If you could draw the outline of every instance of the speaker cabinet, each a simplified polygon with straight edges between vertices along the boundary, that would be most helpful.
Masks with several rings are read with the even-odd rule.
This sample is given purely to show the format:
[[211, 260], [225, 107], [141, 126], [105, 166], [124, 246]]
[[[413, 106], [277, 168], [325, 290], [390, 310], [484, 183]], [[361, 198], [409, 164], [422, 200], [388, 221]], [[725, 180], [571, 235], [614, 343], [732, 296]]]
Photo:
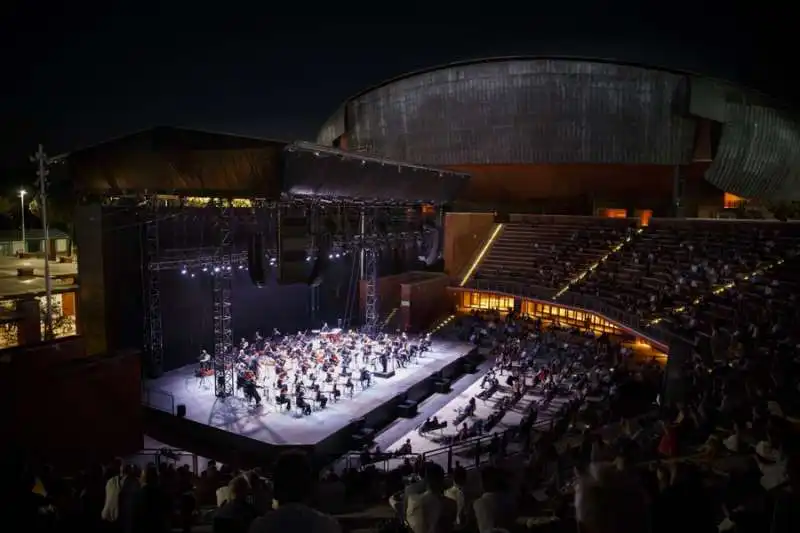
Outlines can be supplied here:
[[280, 212], [278, 217], [277, 260], [277, 279], [280, 284], [289, 284], [308, 283], [310, 266], [307, 256], [311, 241], [305, 211], [298, 209], [293, 209], [285, 212]]
[[257, 287], [263, 287], [267, 282], [267, 269], [265, 263], [265, 254], [264, 237], [262, 233], [256, 233], [251, 238], [248, 251], [248, 264], [249, 274], [252, 281]]

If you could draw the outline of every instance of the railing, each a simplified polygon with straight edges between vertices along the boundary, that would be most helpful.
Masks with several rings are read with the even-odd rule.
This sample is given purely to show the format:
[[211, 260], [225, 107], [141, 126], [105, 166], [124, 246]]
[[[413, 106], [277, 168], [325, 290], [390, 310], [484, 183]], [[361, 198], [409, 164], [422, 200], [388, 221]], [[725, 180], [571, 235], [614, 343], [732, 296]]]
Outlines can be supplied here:
[[181, 450], [166, 447], [159, 449], [143, 449], [133, 455], [126, 457], [127, 460], [142, 468], [150, 464], [154, 464], [159, 467], [162, 464], [173, 464], [177, 467], [185, 465], [189, 466], [193, 474], [200, 475], [200, 457], [196, 454]]
[[552, 300], [557, 290], [519, 282], [474, 280], [464, 287], [489, 292], [501, 293], [514, 296], [538, 300], [553, 305], [564, 305], [576, 307], [602, 315], [607, 319], [639, 333], [643, 336], [651, 339], [668, 347], [672, 340], [677, 339], [694, 344], [675, 333], [662, 326], [650, 325], [635, 314], [623, 311], [597, 298], [569, 291], [562, 294], [556, 301]]
[[160, 389], [150, 388], [146, 386], [142, 388], [142, 396], [141, 400], [143, 405], [150, 408], [160, 410], [168, 413], [172, 415], [176, 415], [175, 405], [176, 403], [174, 395], [169, 392]]

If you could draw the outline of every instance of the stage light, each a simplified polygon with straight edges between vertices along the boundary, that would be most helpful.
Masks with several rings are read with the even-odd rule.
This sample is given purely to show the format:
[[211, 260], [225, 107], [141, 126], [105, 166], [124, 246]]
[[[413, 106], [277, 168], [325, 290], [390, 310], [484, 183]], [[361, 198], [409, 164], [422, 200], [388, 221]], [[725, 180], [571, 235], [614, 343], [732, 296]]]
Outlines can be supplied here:
[[329, 254], [328, 258], [331, 259], [333, 259], [334, 255], [333, 257], [333, 254]]
[[203, 272], [207, 272], [208, 270], [208, 268], [207, 267], [203, 267], [202, 270]]
[[306, 262], [310, 262], [311, 261], [311, 257], [309, 256], [306, 257]]
[[184, 275], [188, 274], [187, 273], [187, 271], [185, 268], [181, 270], [181, 274]]
[[335, 256], [337, 259], [341, 257], [341, 255], [337, 253], [336, 255], [335, 253]]
[[195, 273], [191, 273], [190, 277], [193, 278], [195, 277]]
[[214, 267], [214, 272], [218, 272], [220, 271], [220, 267]]
[[238, 266], [239, 270], [241, 270], [245, 267], [242, 265], [240, 265]]
[[229, 271], [230, 271], [232, 267], [229, 265], [225, 268]]

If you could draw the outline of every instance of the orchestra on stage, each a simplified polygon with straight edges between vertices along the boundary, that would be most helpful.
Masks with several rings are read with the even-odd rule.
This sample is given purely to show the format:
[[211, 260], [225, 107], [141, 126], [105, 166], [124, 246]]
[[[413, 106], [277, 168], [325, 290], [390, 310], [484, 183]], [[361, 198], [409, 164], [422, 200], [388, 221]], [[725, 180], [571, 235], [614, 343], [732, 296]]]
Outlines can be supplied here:
[[374, 337], [359, 332], [331, 329], [325, 324], [322, 329], [290, 335], [283, 335], [276, 329], [270, 337], [264, 337], [257, 331], [252, 341], [242, 340], [229, 354], [213, 356], [203, 349], [198, 359], [199, 364], [196, 374], [203, 387], [207, 376], [217, 379], [225, 379], [213, 374], [213, 369], [222, 367], [235, 370], [237, 388], [248, 402], [258, 405], [265, 401], [289, 412], [295, 410], [302, 415], [309, 415], [315, 409], [324, 409], [329, 401], [338, 401], [344, 393], [352, 397], [357, 389], [364, 390], [372, 384], [374, 374], [389, 376], [397, 368], [403, 368], [415, 363], [431, 348], [430, 334], [411, 339], [405, 334], [379, 334]]

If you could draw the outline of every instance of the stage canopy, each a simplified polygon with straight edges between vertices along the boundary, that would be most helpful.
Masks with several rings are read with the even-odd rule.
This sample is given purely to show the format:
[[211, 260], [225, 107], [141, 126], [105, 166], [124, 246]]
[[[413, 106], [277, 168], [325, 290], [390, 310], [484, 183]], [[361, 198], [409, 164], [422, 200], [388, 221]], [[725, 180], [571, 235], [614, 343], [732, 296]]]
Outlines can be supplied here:
[[277, 199], [280, 195], [281, 173], [284, 142], [170, 127], [158, 127], [105, 142], [69, 154], [65, 160], [75, 193], [108, 196], [140, 193], [159, 194], [175, 194], [195, 196], [225, 196], [247, 192], [249, 196]]
[[451, 203], [464, 188], [469, 179], [469, 175], [448, 170], [399, 162], [359, 153], [350, 152], [300, 141], [285, 146], [283, 191], [294, 196], [337, 198], [348, 198], [357, 200], [408, 203]]

